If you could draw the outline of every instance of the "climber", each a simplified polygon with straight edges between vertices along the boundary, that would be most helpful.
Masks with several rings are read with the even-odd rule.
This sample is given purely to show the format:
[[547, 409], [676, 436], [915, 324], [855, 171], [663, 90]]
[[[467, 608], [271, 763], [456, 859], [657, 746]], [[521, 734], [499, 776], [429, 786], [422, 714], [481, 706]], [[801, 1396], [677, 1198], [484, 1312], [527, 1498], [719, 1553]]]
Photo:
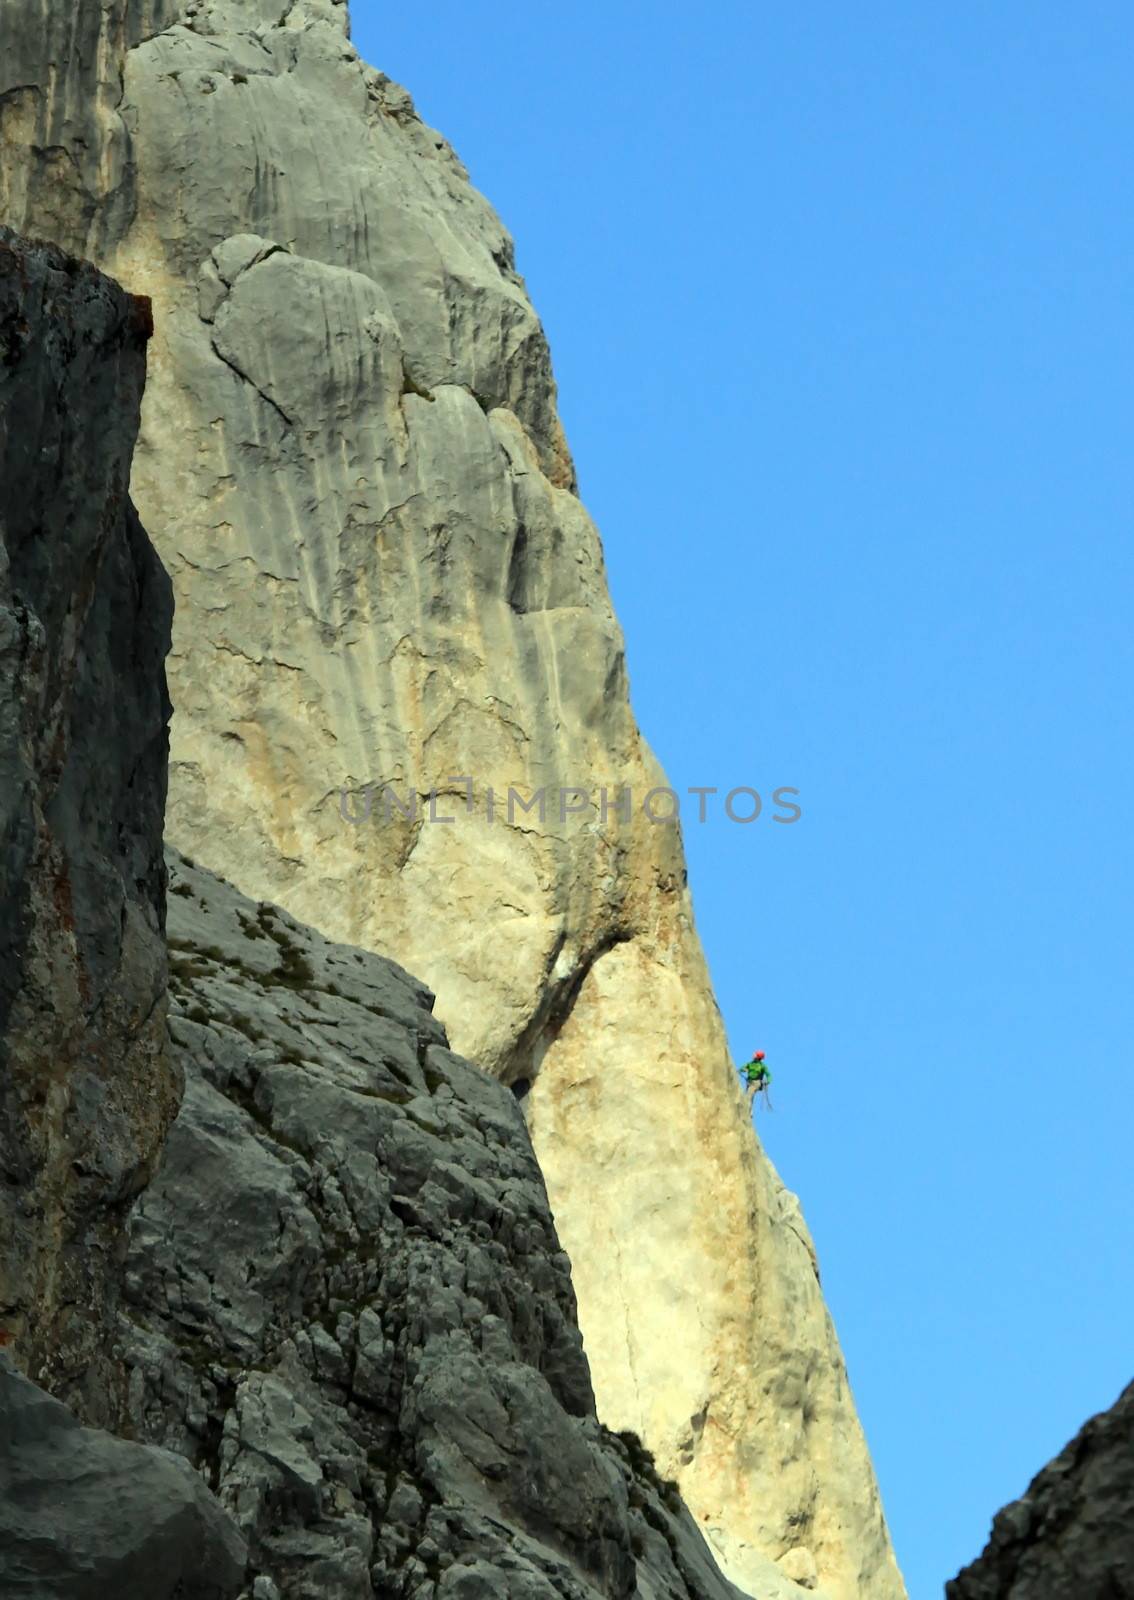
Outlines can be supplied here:
[[763, 1092], [766, 1104], [771, 1110], [771, 1104], [768, 1092], [772, 1078], [770, 1070], [765, 1063], [765, 1051], [757, 1050], [750, 1061], [741, 1068], [750, 1100], [759, 1092]]

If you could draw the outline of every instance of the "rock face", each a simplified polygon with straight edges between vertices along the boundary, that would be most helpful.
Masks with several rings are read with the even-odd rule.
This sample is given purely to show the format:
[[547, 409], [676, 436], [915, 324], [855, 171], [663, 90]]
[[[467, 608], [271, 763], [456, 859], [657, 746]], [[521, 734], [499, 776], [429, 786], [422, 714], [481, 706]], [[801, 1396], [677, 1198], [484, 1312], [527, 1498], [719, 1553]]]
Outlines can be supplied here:
[[[577, 498], [541, 328], [514, 267], [511, 241], [442, 138], [420, 122], [406, 93], [360, 60], [347, 39], [345, 7], [330, 0], [107, 0], [97, 8], [8, 0], [0, 10], [0, 214], [85, 250], [155, 302], [157, 331], [132, 487], [174, 578], [179, 610], [170, 669], [175, 705], [170, 837], [237, 883], [339, 939], [398, 957], [430, 983], [457, 1046], [507, 1082], [530, 1083], [525, 1111], [571, 1262], [602, 1419], [640, 1434], [681, 1488], [732, 1576], [746, 1584], [769, 1556], [843, 1600], [892, 1600], [903, 1593], [805, 1227], [751, 1133], [694, 929], [678, 828], [645, 819], [645, 792], [665, 782], [630, 714], [621, 636], [609, 603], [598, 535]], [[590, 791], [590, 809], [561, 811], [562, 789]], [[597, 804], [629, 787], [631, 818]], [[421, 812], [432, 789], [448, 825]]]
[[[172, 864], [172, 1046], [165, 1037], [164, 877], [158, 837], [164, 788], [169, 589], [124, 490], [150, 309], [75, 259], [0, 231], [0, 463], [3, 467], [0, 723], [3, 740], [3, 981], [4, 1344], [78, 1401], [153, 1443], [81, 1426], [71, 1411], [0, 1356], [0, 1593], [13, 1600], [368, 1600], [373, 1594], [411, 1599], [744, 1600], [719, 1571], [674, 1484], [661, 1480], [639, 1440], [599, 1425], [570, 1281], [521, 1109], [512, 1091], [451, 1053], [425, 988], [383, 958], [334, 944], [177, 857]], [[786, 1600], [799, 1592], [769, 1564], [761, 1595]], [[151, 1168], [183, 1087], [181, 1108], [125, 1232], [126, 1210]]]
[[1001, 1510], [993, 1522], [990, 1540], [981, 1556], [946, 1585], [946, 1600], [1134, 1600], [1134, 1387], [1132, 1383], [1109, 1411], [1091, 1418], [1072, 1442], [1035, 1477], [1023, 1497]]
[[54, 248], [28, 244], [0, 227], [0, 1236], [0, 1337], [25, 1369], [98, 1419], [114, 1402], [106, 1332], [112, 1326], [123, 1220], [176, 1110], [178, 1083], [165, 1044], [162, 831], [169, 712], [163, 668], [172, 611], [169, 584], [130, 504], [127, 488], [144, 374], [150, 308]]
[[[274, 907], [250, 901], [209, 873], [170, 859], [171, 1026], [187, 1085], [160, 1170], [132, 1216], [123, 1342], [130, 1371], [130, 1420], [140, 1436], [172, 1448], [198, 1466], [248, 1539], [255, 1595], [320, 1600], [413, 1597], [736, 1600], [672, 1485], [662, 1483], [636, 1439], [616, 1437], [598, 1424], [571, 1286], [521, 1112], [511, 1091], [450, 1052], [425, 988], [384, 958], [330, 943]], [[801, 1595], [768, 1564], [761, 1596]]]
[[7, 1600], [105, 1600], [109, 1596], [150, 1600], [233, 1600], [242, 1586], [246, 1552], [230, 1521], [220, 1512], [198, 1475], [178, 1456], [81, 1427], [63, 1405], [40, 1390], [0, 1357], [0, 1591]]

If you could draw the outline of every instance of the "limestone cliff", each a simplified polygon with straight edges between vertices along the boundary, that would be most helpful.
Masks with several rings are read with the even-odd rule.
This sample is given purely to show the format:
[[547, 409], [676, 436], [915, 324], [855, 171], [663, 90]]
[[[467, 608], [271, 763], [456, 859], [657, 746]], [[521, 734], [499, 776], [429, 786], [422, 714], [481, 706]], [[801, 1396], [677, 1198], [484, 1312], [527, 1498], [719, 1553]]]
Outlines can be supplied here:
[[170, 626], [170, 587], [127, 495], [149, 329], [149, 307], [55, 248], [29, 245], [0, 226], [0, 1301], [0, 1337], [27, 1371], [98, 1418], [112, 1405], [113, 1371], [108, 1356], [123, 1216], [149, 1171], [177, 1104], [177, 1079], [165, 1045], [162, 832], [168, 707], [163, 667]]
[[[0, 215], [87, 251], [154, 302], [157, 328], [132, 488], [173, 576], [179, 605], [170, 670], [175, 706], [170, 836], [255, 896], [277, 901], [334, 937], [394, 955], [427, 979], [457, 1046], [509, 1082], [529, 1079], [528, 1118], [574, 1278], [602, 1419], [640, 1434], [681, 1488], [733, 1577], [743, 1583], [771, 1557], [840, 1600], [888, 1600], [903, 1593], [804, 1224], [749, 1129], [694, 929], [678, 831], [643, 819], [640, 799], [663, 780], [630, 715], [621, 637], [608, 600], [598, 536], [577, 498], [542, 331], [514, 268], [511, 241], [444, 141], [419, 120], [406, 93], [360, 61], [347, 39], [345, 7], [330, 0], [114, 0], [78, 10], [57, 0], [6, 0], [0, 18]], [[634, 816], [486, 811], [512, 785], [521, 791], [631, 787]], [[365, 826], [343, 820], [339, 791], [370, 785], [407, 797], [442, 790], [454, 824], [377, 813]]]
[[[5, 1182], [0, 1257], [5, 1296], [0, 1358], [0, 1595], [15, 1600], [461, 1600], [743, 1600], [719, 1572], [689, 1512], [633, 1434], [616, 1436], [598, 1424], [569, 1275], [521, 1111], [509, 1089], [452, 1054], [424, 987], [380, 957], [334, 944], [178, 859], [172, 873], [172, 1045], [166, 1037], [165, 882], [157, 838], [164, 795], [168, 586], [122, 487], [134, 432], [149, 311], [79, 260], [0, 233], [0, 527], [4, 560], [0, 694], [4, 791], [0, 1144]], [[89, 1426], [19, 1370], [25, 1366], [77, 1405], [142, 1437], [126, 1440]], [[760, 1600], [789, 1600], [796, 1591], [769, 1562]]]
[[1036, 1476], [1023, 1496], [997, 1513], [986, 1550], [946, 1586], [946, 1600], [1134, 1600], [1134, 1387], [1131, 1383], [1109, 1410], [1090, 1419], [1065, 1449]]

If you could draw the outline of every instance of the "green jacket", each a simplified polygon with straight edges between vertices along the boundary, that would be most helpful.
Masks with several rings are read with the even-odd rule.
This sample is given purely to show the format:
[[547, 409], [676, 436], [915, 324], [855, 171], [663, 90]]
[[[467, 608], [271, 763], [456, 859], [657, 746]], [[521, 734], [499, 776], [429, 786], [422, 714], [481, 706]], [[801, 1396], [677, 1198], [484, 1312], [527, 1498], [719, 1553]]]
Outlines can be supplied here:
[[760, 1087], [767, 1087], [772, 1082], [772, 1074], [765, 1064], [749, 1062], [742, 1069], [745, 1075], [747, 1085], [751, 1086], [754, 1082]]

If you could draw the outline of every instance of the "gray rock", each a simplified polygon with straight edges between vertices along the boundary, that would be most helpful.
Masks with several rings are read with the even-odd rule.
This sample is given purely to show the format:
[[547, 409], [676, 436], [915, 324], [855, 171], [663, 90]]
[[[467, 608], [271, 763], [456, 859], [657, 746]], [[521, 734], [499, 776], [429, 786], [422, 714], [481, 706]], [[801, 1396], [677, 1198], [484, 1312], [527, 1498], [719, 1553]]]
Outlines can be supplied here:
[[81, 1427], [73, 1415], [0, 1357], [0, 1592], [6, 1600], [233, 1600], [241, 1588], [246, 1555], [242, 1540], [185, 1461], [166, 1451], [120, 1440], [98, 1430]]
[[510, 1090], [449, 1051], [426, 989], [387, 959], [329, 942], [273, 906], [257, 903], [170, 852], [171, 1030], [187, 1090], [158, 1172], [132, 1214], [122, 1341], [130, 1374], [129, 1423], [141, 1437], [184, 1454], [205, 1477], [248, 1541], [251, 1592], [294, 1600], [501, 1595], [735, 1600], [673, 1485], [663, 1484], [638, 1441], [613, 1435], [598, 1424], [570, 1278], [520, 1108]]
[[163, 668], [172, 614], [169, 584], [127, 496], [150, 327], [149, 304], [129, 296], [89, 265], [0, 229], [0, 1238], [0, 1330], [20, 1365], [60, 1395], [71, 1395], [87, 1420], [101, 1420], [112, 1404], [115, 1368], [106, 1343], [117, 1289], [122, 1224], [176, 1109], [179, 1082], [166, 1048], [161, 835], [166, 776], [168, 702]]
[[1109, 1410], [1090, 1419], [1071, 1443], [1035, 1477], [1023, 1496], [1000, 1511], [993, 1522], [989, 1543], [979, 1558], [944, 1586], [947, 1600], [1134, 1600], [1134, 1387], [1132, 1383]]

